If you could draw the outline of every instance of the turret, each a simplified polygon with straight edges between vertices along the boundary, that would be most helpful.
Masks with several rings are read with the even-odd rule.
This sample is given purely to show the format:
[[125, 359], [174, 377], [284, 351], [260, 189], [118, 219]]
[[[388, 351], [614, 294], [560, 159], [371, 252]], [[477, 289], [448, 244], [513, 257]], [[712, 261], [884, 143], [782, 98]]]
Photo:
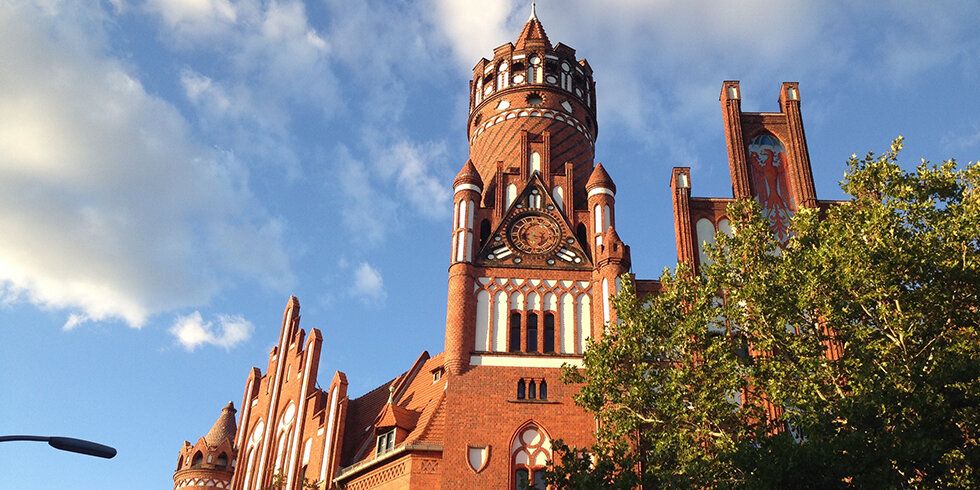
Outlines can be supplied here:
[[592, 241], [591, 246], [596, 249], [602, 245], [603, 235], [607, 229], [615, 225], [615, 198], [616, 186], [600, 162], [596, 165], [587, 182], [586, 187], [589, 209], [591, 216], [591, 233]]
[[[576, 187], [581, 189], [591, 169], [594, 156], [594, 144], [598, 129], [596, 122], [595, 89], [591, 68], [586, 60], [577, 60], [573, 49], [561, 43], [553, 46], [543, 26], [533, 10], [516, 42], [502, 45], [494, 51], [492, 59], [482, 59], [475, 65], [471, 85], [470, 110], [467, 132], [470, 142], [470, 157], [490, 192], [499, 160], [506, 164], [505, 171], [519, 162], [529, 160], [536, 152], [542, 177], [549, 184], [552, 171], [564, 175], [566, 161], [575, 166]], [[549, 151], [529, 151], [528, 139], [522, 132], [528, 132], [537, 138], [548, 133], [550, 141], [562, 143], [552, 148], [548, 140], [542, 143]], [[585, 195], [581, 193], [577, 205], [585, 205]]]
[[235, 467], [236, 453], [234, 442], [236, 430], [235, 415], [236, 411], [231, 401], [222, 410], [218, 418], [207, 434], [192, 445], [189, 441], [185, 441], [179, 453], [177, 467], [174, 476], [174, 489], [221, 489], [230, 488], [231, 479]]
[[447, 325], [445, 343], [445, 362], [447, 370], [453, 374], [460, 374], [469, 364], [469, 353], [473, 343], [474, 306], [467, 296], [473, 291], [474, 277], [472, 264], [475, 244], [474, 235], [474, 216], [480, 203], [480, 197], [483, 190], [483, 181], [473, 163], [468, 160], [463, 166], [454, 180], [454, 209], [451, 264], [449, 271], [449, 280], [447, 310]]
[[608, 329], [608, 325], [616, 321], [616, 315], [610, 299], [620, 291], [620, 276], [630, 271], [631, 262], [630, 249], [620, 238], [613, 226], [609, 226], [603, 234], [600, 245], [595, 248], [595, 267], [593, 283], [594, 298], [597, 298], [597, 307], [594, 312], [593, 334], [597, 339]]

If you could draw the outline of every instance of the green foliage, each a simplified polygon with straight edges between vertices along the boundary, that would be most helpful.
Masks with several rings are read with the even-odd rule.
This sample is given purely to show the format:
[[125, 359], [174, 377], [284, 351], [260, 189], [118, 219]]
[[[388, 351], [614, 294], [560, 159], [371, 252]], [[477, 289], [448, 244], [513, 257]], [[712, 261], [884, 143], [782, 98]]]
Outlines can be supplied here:
[[[282, 490], [286, 488], [286, 475], [277, 472], [273, 475], [273, 479], [270, 485], [264, 488], [263, 490]], [[317, 480], [310, 480], [304, 477], [299, 488], [301, 490], [322, 490], [326, 488], [325, 484]]]
[[713, 262], [696, 274], [684, 266], [662, 276], [662, 294], [640, 299], [628, 279], [614, 302], [620, 321], [586, 351], [584, 369], [565, 368], [564, 380], [584, 384], [575, 401], [598, 418], [597, 445], [586, 450], [555, 444], [560, 462], [548, 475], [559, 488], [660, 488], [977, 488], [980, 484], [980, 334], [980, 164], [972, 163], [960, 170], [953, 160], [935, 166], [923, 161], [914, 172], [904, 172], [896, 161], [903, 141], [899, 138], [883, 156], [851, 157], [842, 187], [852, 199], [821, 209], [801, 208], [792, 219], [792, 239], [782, 247], [775, 242], [755, 200], [734, 202], [727, 211], [736, 234], [722, 237], [707, 251]]

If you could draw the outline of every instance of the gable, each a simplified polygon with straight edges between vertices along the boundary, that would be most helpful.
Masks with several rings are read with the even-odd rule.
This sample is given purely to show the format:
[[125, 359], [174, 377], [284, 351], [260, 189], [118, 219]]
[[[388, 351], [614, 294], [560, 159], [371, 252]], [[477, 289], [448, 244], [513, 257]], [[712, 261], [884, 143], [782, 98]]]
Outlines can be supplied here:
[[504, 217], [490, 236], [476, 259], [478, 265], [494, 267], [537, 268], [567, 270], [591, 270], [592, 264], [588, 256], [582, 249], [565, 215], [541, 181], [538, 174], [534, 173], [522, 190], [510, 205]]

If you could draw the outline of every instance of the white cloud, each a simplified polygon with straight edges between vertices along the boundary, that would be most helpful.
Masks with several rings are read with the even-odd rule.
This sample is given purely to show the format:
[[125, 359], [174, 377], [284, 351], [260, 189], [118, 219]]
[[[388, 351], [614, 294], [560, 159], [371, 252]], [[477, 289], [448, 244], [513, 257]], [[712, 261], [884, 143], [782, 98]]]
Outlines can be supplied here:
[[148, 93], [124, 64], [104, 54], [101, 26], [106, 21], [88, 5], [71, 3], [43, 11], [28, 5], [0, 6], [0, 48], [5, 62], [17, 70], [0, 70], [0, 217], [0, 297], [68, 311], [67, 329], [87, 321], [116, 319], [138, 328], [153, 314], [178, 308], [206, 304], [213, 295], [239, 279], [255, 279], [282, 289], [292, 281], [289, 259], [283, 248], [282, 225], [256, 203], [249, 188], [249, 172], [232, 154], [205, 147], [192, 136], [186, 122], [172, 105]]
[[432, 9], [432, 21], [450, 41], [458, 62], [463, 70], [471, 70], [478, 60], [491, 54], [492, 49], [516, 37], [517, 33], [507, 29], [507, 20], [516, 4], [526, 5], [526, 2], [501, 1], [489, 2], [474, 2], [454, 0], [432, 0], [434, 4]]
[[148, 0], [145, 5], [147, 9], [160, 15], [169, 27], [179, 31], [188, 36], [202, 36], [213, 33], [225, 26], [236, 21], [238, 14], [235, 7], [227, 0]]
[[221, 347], [228, 350], [249, 339], [254, 331], [253, 324], [239, 315], [218, 315], [216, 321], [205, 322], [200, 312], [196, 311], [186, 316], [179, 316], [169, 330], [185, 350], [192, 351], [204, 345], [211, 345]]
[[375, 303], [383, 301], [387, 295], [385, 290], [382, 276], [378, 270], [366, 262], [361, 262], [353, 272], [353, 282], [351, 290], [352, 294], [367, 303]]

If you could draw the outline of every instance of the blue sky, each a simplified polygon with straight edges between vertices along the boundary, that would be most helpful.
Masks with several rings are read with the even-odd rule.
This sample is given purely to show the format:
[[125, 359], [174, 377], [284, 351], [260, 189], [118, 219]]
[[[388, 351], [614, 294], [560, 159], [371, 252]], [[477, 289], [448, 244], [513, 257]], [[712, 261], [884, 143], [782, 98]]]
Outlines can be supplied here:
[[[228, 399], [239, 405], [248, 368], [265, 367], [289, 294], [301, 298], [304, 327], [324, 330], [320, 383], [345, 370], [357, 395], [401, 372], [423, 350], [442, 351], [452, 178], [466, 158], [465, 128], [468, 73], [479, 58], [516, 37], [528, 13], [527, 1], [105, 0], [98, 2], [8, 0], [0, 9], [0, 432], [81, 436], [116, 446], [120, 455], [109, 461], [62, 453], [37, 444], [0, 444], [0, 488], [170, 488], [179, 445], [204, 435]], [[800, 81], [806, 133], [820, 198], [841, 198], [838, 183], [848, 154], [884, 149], [898, 133], [906, 136], [905, 162], [980, 159], [980, 40], [977, 2], [819, 2], [753, 0], [740, 2], [540, 1], [537, 10], [552, 41], [572, 45], [596, 70], [600, 130], [596, 155], [617, 182], [617, 231], [632, 246], [634, 272], [652, 278], [675, 261], [668, 178], [673, 165], [691, 165], [694, 195], [728, 196], [730, 192], [718, 97], [722, 80], [741, 79], [744, 111], [775, 111], [780, 81]]]

